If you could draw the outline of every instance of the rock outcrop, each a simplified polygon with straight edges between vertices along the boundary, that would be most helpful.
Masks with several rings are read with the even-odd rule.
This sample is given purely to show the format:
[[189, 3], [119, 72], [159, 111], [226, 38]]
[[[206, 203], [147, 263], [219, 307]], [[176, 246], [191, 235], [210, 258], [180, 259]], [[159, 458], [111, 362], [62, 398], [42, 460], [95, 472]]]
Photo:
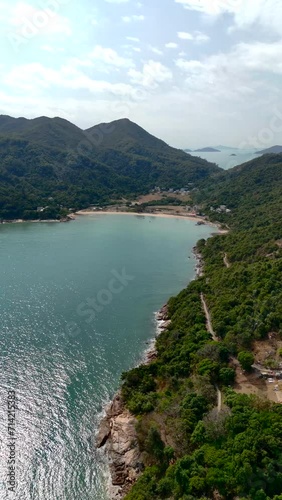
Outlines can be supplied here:
[[194, 247], [193, 250], [194, 255], [196, 259], [196, 267], [195, 265], [196, 275], [198, 277], [202, 277], [204, 273], [204, 261], [202, 255], [198, 252], [197, 247]]
[[141, 460], [141, 455], [138, 446], [136, 430], [136, 426], [137, 420], [125, 407], [120, 393], [117, 393], [109, 407], [106, 410], [106, 416], [101, 420], [100, 429], [96, 438], [96, 443], [98, 448], [105, 446], [108, 455], [111, 475], [111, 484], [109, 487], [109, 492], [111, 500], [119, 500], [123, 498], [138, 478], [144, 467]]

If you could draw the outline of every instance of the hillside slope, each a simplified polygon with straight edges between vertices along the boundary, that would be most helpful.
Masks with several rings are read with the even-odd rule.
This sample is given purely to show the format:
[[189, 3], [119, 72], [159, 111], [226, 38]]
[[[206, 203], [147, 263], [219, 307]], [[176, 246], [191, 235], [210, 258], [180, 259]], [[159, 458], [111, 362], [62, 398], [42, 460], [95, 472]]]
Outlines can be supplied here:
[[16, 119], [6, 116], [0, 116], [0, 218], [6, 219], [38, 217], [37, 207], [51, 207], [51, 213], [59, 215], [62, 208], [85, 208], [91, 204], [104, 203], [111, 199], [123, 196], [146, 193], [157, 185], [166, 188], [172, 187], [177, 188], [182, 187], [190, 183], [195, 184], [220, 172], [218, 167], [198, 158], [191, 157], [183, 152], [173, 148], [148, 133], [137, 125], [127, 120], [120, 120], [108, 125], [107, 134], [103, 133], [101, 139], [101, 125], [85, 132], [62, 118], [51, 118], [42, 117], [32, 120], [21, 118]]
[[[206, 183], [201, 190], [195, 197], [197, 202], [203, 204], [205, 210], [212, 220], [217, 220], [228, 223], [237, 228], [246, 229], [255, 225], [265, 226], [281, 220], [282, 214], [281, 200], [282, 192], [282, 154], [269, 154], [256, 159], [227, 171], [223, 172], [215, 179], [213, 183]], [[221, 205], [225, 205], [232, 210], [231, 214], [221, 214], [209, 212], [211, 206], [216, 208]]]
[[[127, 119], [121, 119], [108, 124], [102, 124], [84, 131], [89, 135], [95, 137], [101, 137], [99, 148], [99, 156], [103, 162], [111, 163], [116, 170], [124, 175], [132, 174], [138, 178], [143, 183], [147, 183], [149, 178], [151, 184], [154, 183], [162, 187], [169, 187], [176, 188], [190, 183], [194, 183], [221, 171], [217, 166], [199, 158], [195, 158], [179, 149], [172, 148], [163, 141], [153, 136], [136, 124]], [[106, 130], [111, 132], [109, 133], [101, 134], [101, 130]], [[127, 162], [123, 162], [123, 154], [127, 158]]]
[[282, 153], [282, 146], [280, 145], [276, 145], [271, 147], [257, 152], [257, 154], [278, 154]]

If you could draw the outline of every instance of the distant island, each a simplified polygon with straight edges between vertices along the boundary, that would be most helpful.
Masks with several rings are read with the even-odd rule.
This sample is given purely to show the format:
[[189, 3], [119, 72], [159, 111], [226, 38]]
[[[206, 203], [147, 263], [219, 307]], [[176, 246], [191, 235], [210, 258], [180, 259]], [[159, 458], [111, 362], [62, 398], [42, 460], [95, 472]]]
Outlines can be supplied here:
[[206, 147], [204, 148], [198, 149], [193, 152], [221, 152], [220, 150], [210, 147]]
[[282, 146], [278, 145], [275, 145], [275, 146], [265, 149], [266, 150], [257, 151], [256, 154], [277, 154], [282, 153]]
[[232, 150], [239, 150], [240, 148], [228, 146], [221, 145], [217, 145], [216, 147], [215, 145], [215, 148], [221, 151], [221, 152], [227, 150], [225, 151]]
[[236, 157], [234, 156], [238, 156], [234, 153], [229, 156], [231, 156]]
[[184, 149], [183, 151], [187, 153], [189, 153], [193, 151], [190, 149]]

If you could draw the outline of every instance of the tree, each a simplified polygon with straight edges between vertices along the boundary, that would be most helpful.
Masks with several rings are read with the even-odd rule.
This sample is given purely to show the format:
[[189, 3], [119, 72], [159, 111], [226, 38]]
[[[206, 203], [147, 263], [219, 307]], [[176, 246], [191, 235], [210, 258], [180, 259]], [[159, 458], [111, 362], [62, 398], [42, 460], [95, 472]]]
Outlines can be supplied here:
[[165, 446], [161, 438], [160, 434], [158, 430], [155, 426], [151, 426], [148, 433], [148, 436], [145, 443], [146, 450], [151, 454], [159, 461], [163, 460], [164, 454]]
[[234, 369], [230, 368], [222, 368], [221, 370], [220, 368], [219, 377], [221, 383], [222, 381], [222, 384], [227, 386], [233, 384], [235, 380], [235, 373]]
[[245, 351], [241, 351], [238, 355], [238, 360], [241, 365], [242, 369], [246, 371], [251, 371], [252, 367], [253, 364], [255, 359], [253, 354], [250, 352]]

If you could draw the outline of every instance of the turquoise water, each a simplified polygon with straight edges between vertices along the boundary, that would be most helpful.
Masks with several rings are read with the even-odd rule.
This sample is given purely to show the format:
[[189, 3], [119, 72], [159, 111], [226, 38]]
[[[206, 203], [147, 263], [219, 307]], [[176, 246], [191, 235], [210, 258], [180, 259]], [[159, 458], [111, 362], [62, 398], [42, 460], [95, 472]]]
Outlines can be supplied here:
[[[170, 296], [181, 290], [194, 275], [195, 260], [188, 258], [196, 241], [209, 235], [213, 229], [206, 226], [196, 227], [194, 222], [181, 219], [170, 219], [138, 216], [99, 216], [81, 217], [68, 224], [18, 224], [0, 226], [0, 275], [1, 279], [0, 302], [1, 327], [0, 334], [0, 433], [2, 442], [0, 450], [0, 497], [30, 500], [105, 500], [105, 466], [103, 452], [94, 450], [94, 436], [104, 403], [110, 399], [118, 386], [121, 373], [138, 362], [155, 330], [154, 314]], [[9, 437], [7, 427], [7, 395], [9, 390], [15, 390], [17, 398], [16, 423], [16, 493], [8, 492]]]

